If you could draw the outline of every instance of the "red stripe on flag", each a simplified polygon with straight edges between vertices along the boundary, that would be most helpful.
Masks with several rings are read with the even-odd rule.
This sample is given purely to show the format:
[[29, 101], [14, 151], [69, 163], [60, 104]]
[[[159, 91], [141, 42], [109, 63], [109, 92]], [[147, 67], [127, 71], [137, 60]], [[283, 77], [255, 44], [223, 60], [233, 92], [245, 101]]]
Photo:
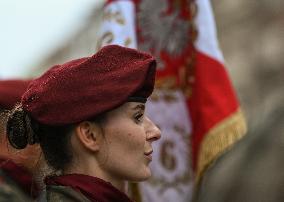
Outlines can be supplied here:
[[239, 104], [228, 76], [223, 64], [202, 53], [197, 51], [196, 57], [195, 76], [195, 81], [193, 84], [193, 89], [192, 96], [188, 99], [188, 103], [192, 121], [193, 123], [192, 145], [193, 159], [193, 166], [195, 170], [196, 166], [199, 148], [202, 141], [207, 132], [219, 122], [234, 112], [239, 108]]

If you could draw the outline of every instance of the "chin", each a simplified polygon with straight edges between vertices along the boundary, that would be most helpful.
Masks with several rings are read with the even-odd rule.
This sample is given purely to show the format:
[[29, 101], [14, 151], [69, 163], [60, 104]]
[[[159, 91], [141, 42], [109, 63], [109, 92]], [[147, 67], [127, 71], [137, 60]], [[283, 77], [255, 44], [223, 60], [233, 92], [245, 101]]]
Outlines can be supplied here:
[[143, 181], [148, 180], [151, 176], [151, 171], [148, 175], [143, 178], [144, 179], [140, 181]]
[[151, 171], [148, 167], [147, 169], [143, 170], [144, 171], [138, 174], [129, 181], [137, 182], [144, 181], [150, 178], [151, 176]]

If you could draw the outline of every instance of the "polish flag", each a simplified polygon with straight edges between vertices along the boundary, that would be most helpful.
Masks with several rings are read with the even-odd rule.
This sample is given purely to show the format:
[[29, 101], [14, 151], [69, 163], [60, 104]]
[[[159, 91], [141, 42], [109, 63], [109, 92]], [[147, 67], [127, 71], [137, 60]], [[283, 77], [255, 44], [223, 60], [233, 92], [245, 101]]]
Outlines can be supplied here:
[[246, 124], [235, 93], [225, 68], [223, 57], [218, 45], [213, 14], [209, 0], [110, 0], [105, 3], [103, 14], [103, 20], [99, 30], [98, 48], [108, 44], [117, 44], [153, 53], [158, 62], [158, 69], [155, 90], [147, 104], [146, 113], [162, 130], [162, 138], [153, 147], [154, 151], [151, 165], [152, 177], [145, 182], [130, 185], [130, 193], [136, 202], [170, 202], [174, 201], [183, 202], [188, 202], [192, 197], [194, 186], [197, 186], [208, 166], [245, 134]]

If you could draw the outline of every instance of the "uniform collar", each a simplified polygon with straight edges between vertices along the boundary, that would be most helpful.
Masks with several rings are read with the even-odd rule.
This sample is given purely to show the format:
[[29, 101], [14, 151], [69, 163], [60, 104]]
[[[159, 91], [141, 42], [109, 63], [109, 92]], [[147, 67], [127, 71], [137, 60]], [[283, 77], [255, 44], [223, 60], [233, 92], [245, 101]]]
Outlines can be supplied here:
[[91, 176], [80, 174], [67, 174], [69, 175], [54, 176], [50, 176], [46, 178], [45, 179], [46, 186], [47, 185], [68, 186], [79, 192], [80, 192], [85, 196], [91, 201], [109, 202], [113, 201], [120, 202], [132, 202], [127, 195], [116, 188], [110, 183], [98, 178]]

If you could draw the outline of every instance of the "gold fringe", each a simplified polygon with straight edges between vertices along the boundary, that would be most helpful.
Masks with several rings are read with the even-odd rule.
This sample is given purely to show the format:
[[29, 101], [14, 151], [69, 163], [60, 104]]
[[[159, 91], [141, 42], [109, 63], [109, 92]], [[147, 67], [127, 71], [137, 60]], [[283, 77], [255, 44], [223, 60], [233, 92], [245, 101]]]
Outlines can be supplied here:
[[237, 141], [244, 136], [247, 130], [245, 118], [240, 108], [230, 116], [214, 127], [205, 135], [200, 147], [197, 165], [196, 184], [198, 185], [206, 169], [222, 154], [226, 151]]

